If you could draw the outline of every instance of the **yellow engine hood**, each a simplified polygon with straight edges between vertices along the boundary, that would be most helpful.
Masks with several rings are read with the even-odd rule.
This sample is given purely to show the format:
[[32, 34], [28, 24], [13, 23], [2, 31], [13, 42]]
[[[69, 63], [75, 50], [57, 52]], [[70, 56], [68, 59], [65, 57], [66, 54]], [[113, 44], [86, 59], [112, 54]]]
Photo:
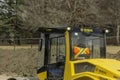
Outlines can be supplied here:
[[86, 59], [84, 60], [80, 60], [72, 62], [73, 66], [75, 64], [79, 64], [86, 63], [86, 62], [91, 64], [95, 66], [95, 68], [94, 72], [83, 72], [78, 74], [74, 74], [77, 75], [80, 77], [82, 75], [87, 75], [89, 73], [89, 75], [93, 75], [93, 74], [97, 76], [98, 75], [102, 76], [106, 76], [106, 78], [119, 79], [120, 79], [120, 61], [112, 59]]
[[[95, 65], [96, 67], [97, 68], [105, 72], [105, 76], [106, 75], [113, 77], [119, 77], [120, 79], [120, 61], [113, 59], [91, 59], [86, 61], [88, 61], [88, 62]], [[97, 71], [96, 70], [96, 72], [97, 72]]]
[[120, 61], [112, 59], [92, 59], [88, 62], [90, 62], [101, 67], [105, 68], [109, 70], [113, 70], [112, 71], [114, 70], [119, 72], [120, 75]]

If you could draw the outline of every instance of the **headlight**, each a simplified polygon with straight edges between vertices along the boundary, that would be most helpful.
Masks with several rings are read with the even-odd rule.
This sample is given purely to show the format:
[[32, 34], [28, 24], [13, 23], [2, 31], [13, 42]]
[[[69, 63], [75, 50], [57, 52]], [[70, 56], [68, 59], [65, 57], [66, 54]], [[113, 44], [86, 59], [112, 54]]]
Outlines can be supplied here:
[[67, 27], [67, 30], [70, 31], [71, 29], [71, 27]]
[[105, 33], [109, 33], [109, 30], [107, 29], [106, 28]]

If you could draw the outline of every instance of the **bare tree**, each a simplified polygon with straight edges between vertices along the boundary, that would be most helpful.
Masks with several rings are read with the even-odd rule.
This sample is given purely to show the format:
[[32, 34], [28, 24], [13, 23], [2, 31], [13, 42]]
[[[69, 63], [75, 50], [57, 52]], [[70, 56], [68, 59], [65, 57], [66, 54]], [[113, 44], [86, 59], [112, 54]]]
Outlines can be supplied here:
[[[37, 27], [46, 27], [63, 26], [77, 26], [81, 23], [86, 24], [99, 24], [97, 25], [112, 24], [119, 25], [119, 21], [120, 19], [119, 17], [120, 13], [119, 9], [120, 5], [119, 6], [120, 2], [119, 0], [24, 0], [24, 4], [25, 3], [21, 8], [23, 9], [23, 13], [20, 14], [22, 15], [25, 23], [26, 28], [31, 29], [33, 29]], [[119, 35], [119, 27], [114, 28], [118, 30], [117, 31], [116, 33], [118, 37]], [[119, 45], [119, 40], [117, 36], [117, 41]]]
[[120, 32], [119, 26], [120, 24], [119, 19], [120, 21], [120, 8], [119, 10], [120, 4], [120, 0], [100, 0], [102, 1], [98, 1], [98, 5], [100, 17], [101, 17], [101, 22], [102, 20], [104, 24], [111, 24], [115, 25], [114, 28], [114, 29], [116, 33], [115, 36], [116, 34], [116, 38], [117, 44], [120, 44], [119, 38]]
[[26, 12], [22, 14], [26, 15], [25, 19], [26, 23], [29, 23], [31, 27], [32, 28], [33, 28], [32, 26], [38, 27], [37, 26], [45, 27], [58, 26], [56, 25], [63, 26], [63, 25], [70, 26], [74, 26], [79, 24], [80, 23], [87, 23], [87, 24], [95, 21], [96, 20], [91, 21], [91, 20], [87, 18], [95, 18], [96, 16], [93, 12], [89, 12], [91, 8], [90, 4], [92, 4], [92, 3], [94, 0], [90, 3], [90, 1], [91, 0], [25, 0], [25, 4], [27, 5], [24, 5], [24, 11]]

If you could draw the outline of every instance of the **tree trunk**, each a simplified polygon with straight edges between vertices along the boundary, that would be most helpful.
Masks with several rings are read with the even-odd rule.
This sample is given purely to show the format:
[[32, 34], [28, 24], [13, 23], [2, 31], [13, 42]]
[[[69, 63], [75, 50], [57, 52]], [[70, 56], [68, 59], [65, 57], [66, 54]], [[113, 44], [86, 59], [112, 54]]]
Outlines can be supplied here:
[[117, 29], [116, 32], [117, 30], [116, 35], [117, 45], [120, 45], [120, 25], [117, 25]]

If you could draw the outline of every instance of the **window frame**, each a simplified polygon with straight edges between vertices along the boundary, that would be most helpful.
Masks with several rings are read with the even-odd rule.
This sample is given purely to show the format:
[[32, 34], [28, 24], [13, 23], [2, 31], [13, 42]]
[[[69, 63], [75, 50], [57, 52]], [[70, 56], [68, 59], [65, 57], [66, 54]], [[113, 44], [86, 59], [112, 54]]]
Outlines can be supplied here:
[[[66, 46], [65, 35], [61, 34], [60, 35], [59, 37], [59, 33], [58, 36], [52, 37], [50, 37], [50, 44], [49, 56], [49, 60], [48, 64], [55, 64], [50, 62], [51, 61], [52, 51], [51, 53], [52, 48], [51, 50], [52, 45], [52, 41], [51, 40], [56, 39], [57, 40], [61, 38], [65, 38], [63, 39], [64, 41], [64, 46], [65, 50], [64, 48], [65, 59], [66, 57]], [[56, 50], [54, 50], [56, 55], [58, 55], [60, 56], [60, 53], [58, 52], [60, 48], [59, 43], [60, 42], [55, 42], [58, 44], [54, 46], [56, 46]], [[56, 61], [55, 61], [55, 63], [60, 63]], [[57, 57], [58, 56], [56, 56], [56, 57]], [[64, 61], [65, 63], [65, 60]]]

